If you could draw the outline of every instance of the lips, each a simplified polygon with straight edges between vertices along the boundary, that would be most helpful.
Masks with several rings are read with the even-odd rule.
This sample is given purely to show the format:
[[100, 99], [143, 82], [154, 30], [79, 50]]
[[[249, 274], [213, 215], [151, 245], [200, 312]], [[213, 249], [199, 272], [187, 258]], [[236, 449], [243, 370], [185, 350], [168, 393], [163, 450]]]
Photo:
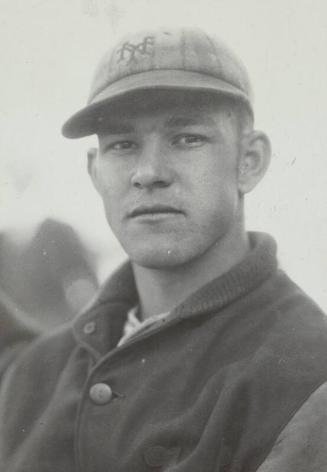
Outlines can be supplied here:
[[155, 205], [142, 205], [137, 207], [131, 211], [128, 215], [130, 218], [134, 218], [140, 216], [152, 215], [169, 214], [182, 214], [183, 212], [177, 208], [172, 206], [171, 206], [159, 204]]

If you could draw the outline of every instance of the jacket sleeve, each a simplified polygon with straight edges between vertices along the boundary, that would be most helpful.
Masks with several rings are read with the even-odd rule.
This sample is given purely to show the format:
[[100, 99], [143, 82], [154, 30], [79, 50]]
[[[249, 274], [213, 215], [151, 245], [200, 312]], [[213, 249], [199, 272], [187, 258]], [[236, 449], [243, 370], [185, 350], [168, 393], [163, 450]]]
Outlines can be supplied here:
[[41, 332], [33, 322], [28, 320], [28, 316], [24, 314], [4, 292], [0, 288], [0, 380], [5, 370], [22, 350], [26, 346]]
[[270, 453], [266, 459], [257, 470], [257, 472], [323, 472], [327, 470], [327, 381], [315, 391], [309, 398], [286, 426], [279, 436]]

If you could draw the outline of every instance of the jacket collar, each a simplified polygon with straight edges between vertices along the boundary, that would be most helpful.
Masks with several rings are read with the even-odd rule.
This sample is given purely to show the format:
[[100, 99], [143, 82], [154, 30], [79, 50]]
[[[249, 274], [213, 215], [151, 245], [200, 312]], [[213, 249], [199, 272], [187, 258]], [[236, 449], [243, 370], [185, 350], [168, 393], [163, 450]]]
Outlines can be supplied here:
[[[217, 311], [254, 289], [270, 276], [276, 269], [277, 265], [276, 254], [276, 244], [272, 237], [264, 233], [249, 233], [252, 248], [246, 258], [232, 268], [227, 272], [204, 286], [190, 296], [175, 309], [172, 314], [179, 318], [191, 317], [210, 312]], [[109, 279], [104, 285], [96, 298], [90, 305], [73, 323], [73, 331], [78, 342], [83, 345], [97, 357], [116, 345], [120, 338], [128, 310], [139, 302], [131, 264], [127, 261]]]

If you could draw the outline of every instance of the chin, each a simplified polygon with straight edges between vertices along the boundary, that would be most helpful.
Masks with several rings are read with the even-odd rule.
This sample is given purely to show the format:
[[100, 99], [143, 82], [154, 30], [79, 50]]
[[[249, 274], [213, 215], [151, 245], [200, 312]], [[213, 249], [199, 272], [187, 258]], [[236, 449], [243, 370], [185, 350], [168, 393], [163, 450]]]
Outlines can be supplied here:
[[151, 269], [155, 269], [159, 270], [162, 269], [166, 269], [175, 267], [182, 263], [171, 254], [166, 253], [162, 254], [158, 252], [151, 254], [152, 253], [142, 254], [134, 254], [130, 256], [131, 260], [136, 264], [143, 267]]
[[128, 251], [125, 249], [129, 256], [132, 262], [140, 266], [151, 269], [158, 269], [156, 270], [173, 268], [177, 266], [181, 266], [189, 261], [189, 257], [184, 254], [183, 256], [178, 248], [165, 245], [162, 247], [146, 247], [138, 248], [134, 247], [133, 250]]

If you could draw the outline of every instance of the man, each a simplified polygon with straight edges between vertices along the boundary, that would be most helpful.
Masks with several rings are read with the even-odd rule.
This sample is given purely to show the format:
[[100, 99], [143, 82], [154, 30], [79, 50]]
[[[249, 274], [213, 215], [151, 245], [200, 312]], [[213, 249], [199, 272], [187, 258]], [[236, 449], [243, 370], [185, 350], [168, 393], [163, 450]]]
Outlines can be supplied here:
[[254, 130], [251, 85], [244, 67], [224, 44], [197, 30], [145, 31], [128, 36], [105, 56], [96, 73], [88, 105], [67, 121], [62, 131], [66, 137], [75, 138], [97, 133], [100, 147], [88, 152], [88, 168], [92, 180], [103, 201], [108, 222], [131, 260], [106, 283], [95, 302], [71, 325], [34, 343], [5, 378], [0, 397], [1, 458], [3, 470], [12, 472], [87, 471], [143, 472], [152, 470], [184, 472], [326, 471], [327, 403], [327, 323], [324, 314], [277, 266], [275, 241], [266, 234], [246, 233], [244, 223], [244, 196], [262, 179], [270, 160], [270, 142], [264, 133]]

